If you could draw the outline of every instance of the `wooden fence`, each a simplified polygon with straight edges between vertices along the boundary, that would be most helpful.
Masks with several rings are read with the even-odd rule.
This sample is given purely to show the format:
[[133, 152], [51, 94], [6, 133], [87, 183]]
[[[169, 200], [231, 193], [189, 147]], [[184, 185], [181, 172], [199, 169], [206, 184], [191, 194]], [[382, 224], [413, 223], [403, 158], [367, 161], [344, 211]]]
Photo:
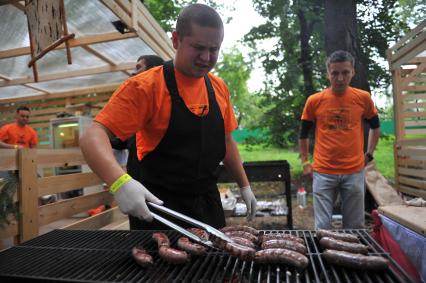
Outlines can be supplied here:
[[395, 126], [396, 139], [394, 157], [395, 155], [395, 176], [396, 186], [399, 191], [411, 196], [417, 196], [426, 198], [426, 20], [425, 20], [405, 36], [387, 51], [389, 66], [392, 74], [394, 102]]
[[72, 198], [64, 199], [44, 205], [39, 205], [39, 198], [46, 195], [56, 194], [96, 185], [103, 185], [102, 181], [92, 172], [52, 176], [38, 177], [37, 170], [45, 168], [81, 165], [86, 164], [80, 149], [24, 149], [18, 150], [0, 149], [0, 171], [19, 170], [19, 187], [17, 193], [17, 199], [19, 207], [18, 220], [10, 215], [10, 223], [0, 230], [0, 240], [13, 237], [15, 245], [40, 235], [40, 227], [59, 220], [68, 218], [92, 208], [102, 205], [108, 205], [114, 208], [84, 219], [66, 227], [68, 229], [99, 229], [114, 222], [127, 220], [114, 204], [112, 195], [106, 190]]

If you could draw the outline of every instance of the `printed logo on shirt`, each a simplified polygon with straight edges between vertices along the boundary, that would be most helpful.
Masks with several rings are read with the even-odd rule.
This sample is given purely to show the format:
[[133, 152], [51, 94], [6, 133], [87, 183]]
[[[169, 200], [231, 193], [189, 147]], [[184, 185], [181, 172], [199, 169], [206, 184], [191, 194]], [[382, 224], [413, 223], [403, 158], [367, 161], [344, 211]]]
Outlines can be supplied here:
[[208, 114], [209, 110], [209, 105], [205, 104], [190, 104], [192, 105], [188, 105], [188, 109], [193, 113], [198, 116], [204, 116]]
[[327, 111], [326, 122], [326, 128], [329, 130], [348, 130], [350, 129], [351, 119], [351, 112], [350, 108], [332, 108]]

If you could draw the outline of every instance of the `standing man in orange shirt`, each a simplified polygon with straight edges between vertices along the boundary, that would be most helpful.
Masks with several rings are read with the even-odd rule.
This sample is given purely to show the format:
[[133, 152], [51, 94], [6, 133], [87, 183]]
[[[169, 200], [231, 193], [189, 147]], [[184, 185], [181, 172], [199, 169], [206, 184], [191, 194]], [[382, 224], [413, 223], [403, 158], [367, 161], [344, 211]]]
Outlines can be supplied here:
[[[225, 226], [225, 220], [220, 198], [216, 183], [218, 166], [221, 161], [238, 183], [242, 197], [247, 206], [249, 221], [256, 215], [256, 199], [252, 191], [243, 167], [236, 143], [233, 139], [231, 133], [237, 126], [228, 88], [223, 81], [209, 72], [216, 64], [224, 35], [223, 23], [217, 12], [210, 7], [202, 4], [192, 4], [183, 9], [177, 19], [176, 29], [172, 34], [172, 43], [176, 51], [174, 60], [129, 78], [119, 87], [103, 110], [98, 114], [92, 126], [85, 133], [80, 141], [82, 151], [88, 163], [96, 174], [108, 184], [122, 212], [131, 215], [135, 221], [130, 221], [130, 229], [169, 229], [156, 221], [152, 221], [152, 216], [145, 201], [150, 201], [173, 209], [218, 228]], [[124, 140], [132, 136], [137, 131], [137, 151], [141, 167], [139, 180], [135, 180], [125, 173], [115, 160], [111, 152], [109, 137], [114, 135]]]
[[18, 149], [19, 148], [33, 148], [37, 146], [38, 140], [36, 132], [34, 129], [27, 125], [29, 121], [30, 115], [30, 110], [27, 106], [22, 106], [17, 108], [15, 118], [16, 122], [4, 125], [0, 130], [0, 148]]
[[[330, 87], [309, 97], [303, 110], [299, 143], [300, 155], [305, 175], [313, 175], [313, 185], [315, 224], [315, 229], [331, 229], [332, 212], [337, 193], [340, 193], [344, 229], [355, 229], [364, 227], [364, 185], [365, 179], [364, 168], [367, 163], [373, 160], [373, 154], [380, 135], [380, 125], [377, 111], [369, 93], [349, 86], [354, 74], [354, 59], [350, 53], [339, 50], [331, 54], [326, 63], [328, 80], [330, 81]], [[308, 157], [308, 132], [315, 123], [315, 132], [314, 163], [310, 163]], [[365, 118], [369, 124], [370, 128], [367, 151], [363, 153], [364, 143], [362, 122]]]

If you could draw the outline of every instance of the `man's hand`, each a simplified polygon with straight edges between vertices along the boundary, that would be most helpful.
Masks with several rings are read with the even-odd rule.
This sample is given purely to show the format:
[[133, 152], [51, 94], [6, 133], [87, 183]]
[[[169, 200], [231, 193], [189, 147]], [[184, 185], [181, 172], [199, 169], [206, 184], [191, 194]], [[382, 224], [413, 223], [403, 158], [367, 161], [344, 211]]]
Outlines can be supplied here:
[[303, 175], [306, 176], [311, 176], [313, 175], [313, 171], [312, 164], [308, 162], [304, 162], [302, 166], [303, 166]]
[[240, 188], [240, 191], [242, 198], [244, 201], [247, 207], [247, 219], [248, 221], [252, 221], [255, 217], [257, 208], [257, 202], [255, 197], [250, 186], [248, 186]]
[[129, 214], [140, 219], [151, 222], [153, 219], [150, 211], [147, 206], [146, 201], [149, 201], [159, 205], [163, 205], [163, 202], [146, 189], [142, 184], [135, 180], [131, 179], [125, 183], [119, 188], [115, 194], [115, 199], [121, 211], [125, 214]]

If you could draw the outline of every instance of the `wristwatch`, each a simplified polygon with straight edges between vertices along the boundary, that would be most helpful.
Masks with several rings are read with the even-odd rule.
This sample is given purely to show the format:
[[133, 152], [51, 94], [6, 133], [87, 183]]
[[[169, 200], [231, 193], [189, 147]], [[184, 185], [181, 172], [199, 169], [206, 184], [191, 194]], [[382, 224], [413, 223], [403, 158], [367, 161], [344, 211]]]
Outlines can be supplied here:
[[374, 159], [374, 158], [372, 154], [368, 152], [364, 155], [367, 157], [369, 163], [370, 162]]

